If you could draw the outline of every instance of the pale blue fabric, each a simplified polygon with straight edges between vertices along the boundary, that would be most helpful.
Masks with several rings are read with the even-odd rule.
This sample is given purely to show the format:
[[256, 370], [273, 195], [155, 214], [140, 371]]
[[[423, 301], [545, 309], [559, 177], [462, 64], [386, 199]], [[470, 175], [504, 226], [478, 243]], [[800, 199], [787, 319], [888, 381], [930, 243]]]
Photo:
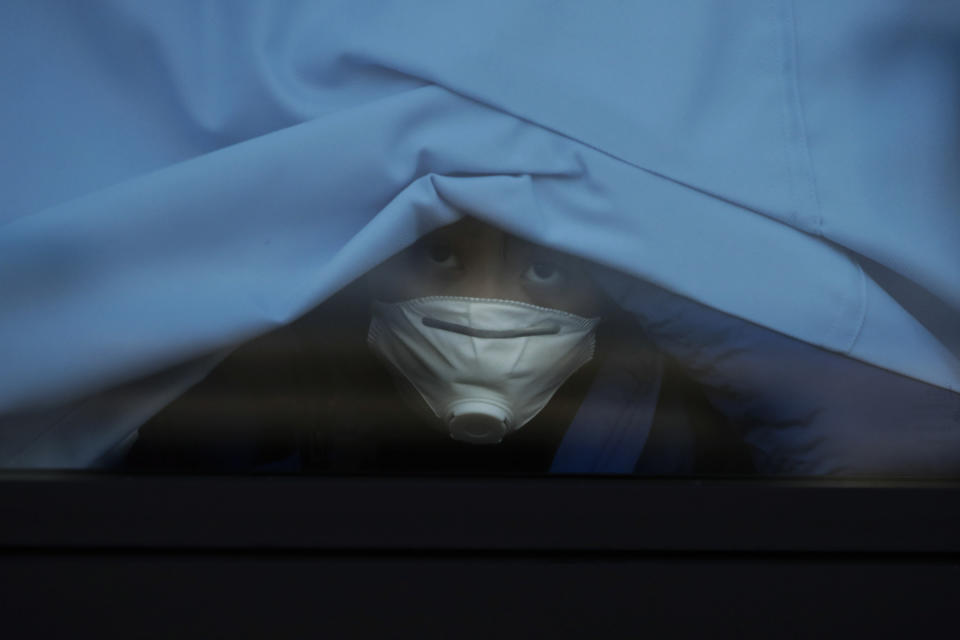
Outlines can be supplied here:
[[[640, 339], [628, 347], [633, 351], [628, 358], [636, 362], [635, 366], [611, 365], [601, 366], [554, 456], [550, 469], [551, 473], [610, 473], [629, 474], [633, 472], [648, 440], [657, 407], [663, 372], [662, 358], [646, 339]], [[691, 451], [683, 451], [681, 455], [694, 455]], [[620, 354], [621, 363], [626, 359]], [[619, 349], [627, 348], [618, 344]]]
[[[573, 252], [780, 333], [949, 389], [960, 390], [960, 130], [960, 6], [956, 2], [725, 0], [654, 2], [193, 2], [7, 0], [0, 5], [0, 75], [5, 81], [0, 107], [0, 414], [60, 405], [173, 366], [213, 355], [294, 318], [419, 236], [468, 212], [536, 242]], [[82, 465], [102, 455], [136, 428], [131, 417], [68, 457], [36, 433], [0, 432], [1, 457]]]

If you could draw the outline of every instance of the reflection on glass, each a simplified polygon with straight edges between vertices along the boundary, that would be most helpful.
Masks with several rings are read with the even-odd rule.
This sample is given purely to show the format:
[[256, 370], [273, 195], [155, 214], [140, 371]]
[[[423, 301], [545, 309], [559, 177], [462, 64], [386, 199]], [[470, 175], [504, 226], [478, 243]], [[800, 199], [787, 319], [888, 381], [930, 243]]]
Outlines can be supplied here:
[[960, 396], [835, 354], [702, 307], [637, 281], [631, 295], [615, 300], [592, 266], [577, 258], [540, 247], [473, 219], [467, 218], [427, 235], [291, 325], [240, 347], [206, 378], [146, 422], [116, 469], [249, 472], [425, 473], [549, 472], [656, 475], [747, 474], [910, 476], [953, 477], [960, 471]]

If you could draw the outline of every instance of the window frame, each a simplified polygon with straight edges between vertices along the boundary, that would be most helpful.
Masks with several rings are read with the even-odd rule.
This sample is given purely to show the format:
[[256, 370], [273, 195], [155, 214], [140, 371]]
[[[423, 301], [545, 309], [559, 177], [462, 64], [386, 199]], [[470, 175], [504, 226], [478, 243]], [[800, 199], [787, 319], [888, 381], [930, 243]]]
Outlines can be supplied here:
[[0, 546], [6, 550], [247, 550], [505, 552], [787, 552], [954, 553], [960, 551], [960, 482], [808, 479], [680, 479], [595, 476], [402, 477], [121, 475], [79, 472], [5, 472], [0, 475], [0, 513], [4, 514]]

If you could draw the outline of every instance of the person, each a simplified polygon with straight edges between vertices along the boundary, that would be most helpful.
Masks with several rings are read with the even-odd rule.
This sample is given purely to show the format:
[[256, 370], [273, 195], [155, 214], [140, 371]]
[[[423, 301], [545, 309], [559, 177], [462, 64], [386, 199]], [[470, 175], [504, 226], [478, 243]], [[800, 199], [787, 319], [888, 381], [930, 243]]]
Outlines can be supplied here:
[[[586, 261], [526, 241], [471, 217], [466, 219], [428, 234], [292, 325], [239, 348], [206, 379], [144, 425], [122, 468], [129, 470], [248, 471], [303, 471], [365, 473], [606, 471], [640, 473], [751, 473], [748, 449], [737, 430], [707, 403], [700, 389], [643, 337], [644, 332], [593, 283]], [[608, 461], [583, 463], [589, 457]]]
[[576, 257], [530, 243], [476, 219], [467, 218], [428, 234], [293, 324], [238, 349], [203, 382], [148, 421], [123, 464], [125, 470], [290, 471], [349, 473], [627, 473], [645, 475], [757, 474], [957, 477], [960, 472], [960, 395], [835, 354], [716, 311], [620, 273], [612, 273]]

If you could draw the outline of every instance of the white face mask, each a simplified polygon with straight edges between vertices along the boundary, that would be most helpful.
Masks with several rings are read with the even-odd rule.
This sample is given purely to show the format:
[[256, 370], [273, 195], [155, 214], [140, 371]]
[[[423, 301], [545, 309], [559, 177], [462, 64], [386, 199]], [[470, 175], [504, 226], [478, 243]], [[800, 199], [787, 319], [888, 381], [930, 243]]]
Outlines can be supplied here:
[[587, 319], [567, 312], [514, 301], [474, 298], [433, 296], [392, 303], [375, 302], [367, 341], [373, 350], [410, 383], [454, 439], [475, 443], [499, 443], [504, 435], [521, 427], [539, 413], [567, 378], [593, 357], [595, 343], [595, 330], [600, 318]]

